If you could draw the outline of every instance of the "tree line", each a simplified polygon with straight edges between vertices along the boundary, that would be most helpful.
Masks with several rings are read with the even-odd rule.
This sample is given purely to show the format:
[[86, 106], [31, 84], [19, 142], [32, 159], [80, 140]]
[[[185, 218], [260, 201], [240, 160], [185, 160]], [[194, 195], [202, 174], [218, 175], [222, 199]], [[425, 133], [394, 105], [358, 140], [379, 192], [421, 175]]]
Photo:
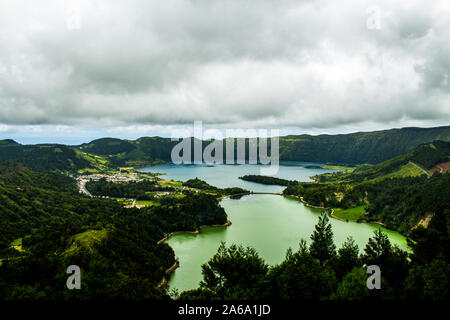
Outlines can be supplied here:
[[[47, 300], [72, 299], [170, 299], [165, 289], [158, 286], [168, 268], [176, 262], [174, 252], [168, 245], [159, 241], [172, 232], [182, 230], [193, 231], [206, 224], [224, 224], [227, 220], [227, 215], [215, 196], [202, 193], [188, 192], [181, 199], [161, 199], [161, 206], [126, 209], [115, 200], [87, 197], [79, 194], [75, 187], [75, 181], [65, 175], [34, 171], [24, 167], [10, 164], [0, 172], [0, 274], [0, 300], [43, 299]], [[65, 285], [67, 278], [66, 268], [73, 263], [82, 269], [82, 290], [68, 290]], [[21, 251], [12, 247], [12, 241], [22, 237]], [[58, 190], [58, 186], [68, 183], [68, 187]], [[49, 184], [50, 178], [54, 185]]]
[[[357, 245], [350, 236], [339, 250], [334, 244], [333, 233], [326, 213], [322, 214], [311, 236], [309, 247], [305, 240], [301, 240], [297, 251], [288, 248], [284, 262], [270, 267], [258, 254], [254, 248], [234, 245], [227, 247], [223, 242], [214, 256], [202, 266], [203, 278], [198, 289], [182, 292], [178, 298], [182, 300], [212, 299], [251, 300], [393, 300], [411, 299], [448, 300], [450, 295], [449, 236], [448, 230], [449, 217], [447, 212], [436, 212], [427, 229], [421, 226], [413, 230], [408, 241], [412, 250], [410, 254], [391, 244], [387, 236], [379, 229], [369, 240], [361, 254]], [[371, 265], [377, 265], [381, 271], [381, 289], [369, 290], [367, 286], [368, 275], [366, 268]]]

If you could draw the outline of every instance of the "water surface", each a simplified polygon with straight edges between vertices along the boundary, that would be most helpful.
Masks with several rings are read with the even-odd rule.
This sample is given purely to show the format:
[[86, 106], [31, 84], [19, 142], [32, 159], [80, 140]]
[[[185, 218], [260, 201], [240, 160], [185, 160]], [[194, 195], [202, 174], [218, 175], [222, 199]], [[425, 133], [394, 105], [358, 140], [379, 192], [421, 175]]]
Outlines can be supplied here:
[[[174, 180], [185, 181], [189, 179], [198, 178], [203, 180], [210, 184], [220, 188], [231, 187], [240, 187], [251, 191], [260, 192], [281, 192], [285, 187], [273, 185], [264, 185], [246, 181], [239, 179], [239, 177], [252, 174], [256, 175], [260, 174], [261, 165], [216, 165], [212, 166], [204, 165], [176, 165], [169, 163], [167, 164], [150, 167], [142, 169], [145, 172], [166, 173], [160, 177], [169, 180]], [[306, 181], [312, 181], [309, 176], [331, 172], [335, 172], [338, 170], [328, 169], [317, 169], [305, 168], [305, 166], [320, 165], [316, 163], [292, 162], [280, 162], [279, 170], [275, 177], [291, 180]]]
[[[279, 263], [284, 259], [286, 251], [290, 246], [295, 251], [301, 238], [305, 239], [307, 243], [322, 210], [307, 207], [297, 200], [286, 198], [276, 195], [249, 195], [237, 200], [227, 199], [220, 201], [233, 225], [229, 227], [213, 227], [203, 228], [199, 235], [187, 234], [180, 234], [170, 238], [167, 242], [174, 250], [176, 255], [180, 262], [180, 267], [172, 274], [169, 284], [171, 288], [176, 288], [180, 291], [196, 288], [202, 278], [201, 271], [201, 265], [206, 262], [216, 253], [221, 241], [225, 241], [227, 245], [238, 244], [254, 247], [267, 263], [274, 265]], [[215, 186], [222, 187], [238, 186], [252, 191], [265, 192], [281, 192], [285, 187], [258, 184], [240, 180], [238, 177], [247, 174], [259, 174], [259, 166], [249, 165], [218, 165], [213, 167], [203, 166], [177, 166], [169, 164], [145, 169], [147, 171], [168, 173], [164, 178], [184, 181], [188, 179], [197, 177]], [[338, 249], [348, 236], [352, 236], [362, 251], [368, 240], [380, 226], [372, 224], [349, 222], [345, 222], [330, 218], [336, 244]], [[309, 176], [335, 170], [313, 169], [304, 168], [302, 163], [296, 163], [292, 165], [288, 163], [281, 166], [277, 177], [293, 180], [310, 181]], [[388, 235], [391, 242], [398, 245], [403, 249], [407, 249], [405, 238], [398, 233], [382, 228]]]

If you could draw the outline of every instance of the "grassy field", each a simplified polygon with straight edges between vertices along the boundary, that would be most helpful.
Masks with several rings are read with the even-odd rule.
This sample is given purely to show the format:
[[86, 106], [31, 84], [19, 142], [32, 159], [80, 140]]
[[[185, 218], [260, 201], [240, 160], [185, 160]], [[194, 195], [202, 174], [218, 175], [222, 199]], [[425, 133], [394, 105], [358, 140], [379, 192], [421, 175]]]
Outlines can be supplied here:
[[115, 200], [117, 200], [117, 201], [124, 205], [131, 205], [132, 203], [132, 201], [127, 201], [123, 199], [119, 199], [121, 198]]
[[334, 208], [334, 215], [335, 217], [350, 221], [355, 221], [359, 219], [365, 212], [364, 206], [358, 206], [360, 207], [350, 208], [348, 209]]
[[183, 194], [177, 193], [173, 193], [165, 196], [163, 197], [173, 198], [180, 199], [186, 196]]
[[106, 157], [102, 157], [97, 155], [90, 154], [77, 149], [74, 149], [78, 157], [87, 160], [93, 168], [89, 169], [89, 168], [79, 170], [78, 173], [82, 174], [89, 173], [104, 172], [109, 170], [108, 161]]
[[71, 246], [62, 254], [66, 255], [70, 255], [77, 252], [81, 248], [86, 248], [93, 252], [93, 244], [101, 241], [105, 238], [107, 234], [107, 230], [90, 230], [85, 232], [78, 234], [73, 237], [73, 241]]
[[19, 238], [17, 239], [12, 242], [11, 242], [10, 246], [21, 246], [22, 244], [22, 238]]
[[399, 168], [397, 171], [373, 179], [373, 181], [378, 181], [389, 178], [395, 178], [414, 177], [419, 176], [425, 174], [422, 170], [413, 164], [411, 163], [407, 163]]
[[146, 201], [142, 200], [144, 201], [136, 201], [136, 205], [145, 206], [159, 206], [160, 204], [159, 202], [153, 201]]
[[326, 169], [338, 170], [348, 172], [352, 172], [357, 167], [351, 167], [340, 165], [325, 164], [321, 165], [321, 168]]
[[160, 180], [159, 183], [160, 185], [168, 187], [169, 186], [182, 186], [182, 182], [178, 181], [164, 180]]

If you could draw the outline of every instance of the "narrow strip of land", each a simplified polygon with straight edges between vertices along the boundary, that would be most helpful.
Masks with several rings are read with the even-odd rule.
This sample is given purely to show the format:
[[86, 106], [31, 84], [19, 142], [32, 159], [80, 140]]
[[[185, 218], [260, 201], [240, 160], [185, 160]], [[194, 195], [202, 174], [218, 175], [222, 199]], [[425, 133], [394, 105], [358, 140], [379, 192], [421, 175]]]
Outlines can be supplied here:
[[429, 178], [431, 176], [430, 173], [423, 168], [417, 164], [411, 161], [408, 162], [410, 163], [418, 168], [424, 172], [428, 177]]

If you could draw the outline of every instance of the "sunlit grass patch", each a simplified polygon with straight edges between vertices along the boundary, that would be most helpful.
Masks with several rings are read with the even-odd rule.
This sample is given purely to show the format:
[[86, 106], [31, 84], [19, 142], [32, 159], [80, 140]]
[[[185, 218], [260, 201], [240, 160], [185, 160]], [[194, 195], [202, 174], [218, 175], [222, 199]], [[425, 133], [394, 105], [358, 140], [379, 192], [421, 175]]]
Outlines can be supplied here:
[[352, 221], [357, 221], [363, 215], [366, 213], [364, 207], [365, 206], [358, 206], [358, 207], [346, 209], [339, 208], [335, 208], [333, 215], [337, 217], [345, 220]]

